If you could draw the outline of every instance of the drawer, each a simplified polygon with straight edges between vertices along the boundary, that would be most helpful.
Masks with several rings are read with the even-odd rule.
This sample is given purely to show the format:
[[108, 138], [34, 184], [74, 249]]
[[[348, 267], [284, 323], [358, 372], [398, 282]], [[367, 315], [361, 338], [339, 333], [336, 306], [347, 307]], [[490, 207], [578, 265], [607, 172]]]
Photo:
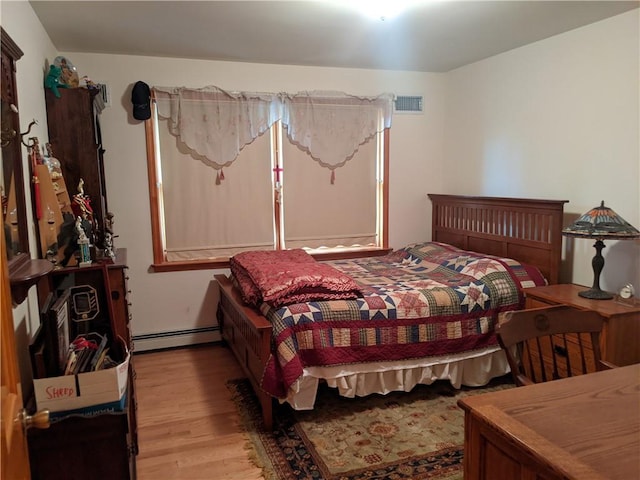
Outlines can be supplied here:
[[525, 304], [525, 309], [529, 309], [547, 307], [551, 305], [557, 305], [557, 303], [548, 302], [535, 298], [526, 297]]

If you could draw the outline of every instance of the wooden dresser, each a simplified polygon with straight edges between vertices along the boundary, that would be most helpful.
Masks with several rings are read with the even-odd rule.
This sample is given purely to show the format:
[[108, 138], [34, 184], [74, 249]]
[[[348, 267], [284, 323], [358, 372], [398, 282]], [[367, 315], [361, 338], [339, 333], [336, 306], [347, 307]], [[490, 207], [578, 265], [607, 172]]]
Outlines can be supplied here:
[[596, 311], [605, 318], [605, 323], [601, 336], [601, 354], [603, 359], [617, 366], [621, 366], [640, 363], [640, 306], [631, 306], [620, 303], [614, 300], [592, 300], [578, 296], [578, 292], [588, 289], [588, 287], [572, 284], [559, 284], [525, 289], [526, 309], [562, 304], [569, 305], [579, 309]]
[[[132, 480], [136, 478], [136, 457], [138, 450], [136, 409], [135, 368], [132, 357], [129, 368], [126, 408], [121, 413], [96, 415], [92, 417], [71, 417], [52, 424], [47, 430], [29, 429], [28, 434], [29, 454], [33, 480], [82, 480], [86, 479], [105, 480]], [[54, 270], [48, 276], [46, 284], [39, 285], [38, 295], [76, 285], [89, 285], [97, 289], [100, 312], [104, 312], [100, 320], [95, 319], [91, 330], [106, 334], [111, 338], [121, 337], [132, 353], [133, 347], [130, 330], [129, 294], [127, 268], [127, 250], [123, 248], [117, 250], [115, 263], [102, 266], [96, 263], [87, 267], [70, 267]]]
[[506, 390], [465, 397], [457, 402], [465, 414], [464, 480], [630, 480], [639, 478], [640, 426], [640, 365], [632, 365], [595, 373]]

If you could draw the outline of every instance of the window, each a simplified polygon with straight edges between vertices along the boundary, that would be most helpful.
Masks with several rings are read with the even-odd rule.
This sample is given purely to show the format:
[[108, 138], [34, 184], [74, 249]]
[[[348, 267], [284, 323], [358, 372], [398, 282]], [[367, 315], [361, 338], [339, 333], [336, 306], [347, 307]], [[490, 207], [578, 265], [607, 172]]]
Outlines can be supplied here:
[[329, 92], [288, 95], [284, 94], [228, 93], [214, 87], [202, 89], [154, 88], [154, 106], [152, 118], [147, 124], [147, 138], [155, 269], [166, 270], [224, 266], [230, 255], [246, 250], [295, 248], [306, 248], [312, 253], [328, 252], [334, 256], [361, 254], [365, 251], [384, 252], [386, 247], [388, 134], [393, 96], [386, 94], [370, 99]]

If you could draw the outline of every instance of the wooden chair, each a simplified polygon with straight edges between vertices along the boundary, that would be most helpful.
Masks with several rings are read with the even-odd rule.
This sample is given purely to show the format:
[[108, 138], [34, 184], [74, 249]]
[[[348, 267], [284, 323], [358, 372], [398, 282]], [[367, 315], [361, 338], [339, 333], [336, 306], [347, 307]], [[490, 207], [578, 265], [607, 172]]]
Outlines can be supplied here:
[[516, 385], [520, 386], [599, 371], [614, 366], [601, 360], [599, 337], [603, 326], [603, 318], [597, 312], [580, 310], [566, 305], [559, 305], [533, 309], [502, 313], [496, 331], [497, 338], [507, 357]]

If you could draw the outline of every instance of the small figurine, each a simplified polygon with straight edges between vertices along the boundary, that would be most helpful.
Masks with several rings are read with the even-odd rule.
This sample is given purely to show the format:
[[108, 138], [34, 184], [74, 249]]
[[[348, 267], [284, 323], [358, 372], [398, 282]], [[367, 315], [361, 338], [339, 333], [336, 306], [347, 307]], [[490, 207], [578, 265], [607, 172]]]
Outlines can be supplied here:
[[113, 217], [114, 219], [114, 215], [111, 211], [106, 213], [105, 224], [105, 231], [112, 234], [114, 233], [113, 226], [114, 222]]
[[[87, 238], [87, 249], [90, 243], [89, 238], [92, 233], [92, 226], [89, 221], [79, 216], [75, 216], [71, 213], [67, 212], [62, 212], [63, 220], [57, 239], [59, 250], [63, 250], [63, 257], [59, 262], [60, 267], [66, 267], [78, 251], [82, 248], [80, 242], [81, 235]], [[73, 262], [71, 265], [75, 265]]]
[[76, 220], [75, 225], [76, 232], [78, 236], [78, 241], [84, 240], [88, 239], [83, 228], [82, 227], [82, 218], [78, 216]]
[[73, 196], [72, 207], [73, 212], [77, 216], [82, 216], [82, 218], [87, 220], [91, 223], [93, 223], [93, 210], [91, 206], [91, 201], [89, 196], [85, 195], [83, 186], [85, 181], [81, 178], [80, 178], [78, 186], [78, 193]]
[[104, 237], [104, 256], [108, 258], [113, 262], [115, 261], [115, 254], [113, 244], [113, 236], [110, 232], [106, 232]]
[[75, 227], [78, 237], [77, 243], [80, 249], [80, 255], [79, 266], [82, 267], [88, 266], [92, 264], [89, 245], [90, 242], [82, 226], [82, 219], [79, 215], [76, 220]]
[[85, 83], [87, 89], [92, 90], [98, 89], [99, 87], [99, 85], [92, 80], [91, 79], [91, 78], [85, 75], [85, 76], [82, 77], [82, 81], [83, 79]]

